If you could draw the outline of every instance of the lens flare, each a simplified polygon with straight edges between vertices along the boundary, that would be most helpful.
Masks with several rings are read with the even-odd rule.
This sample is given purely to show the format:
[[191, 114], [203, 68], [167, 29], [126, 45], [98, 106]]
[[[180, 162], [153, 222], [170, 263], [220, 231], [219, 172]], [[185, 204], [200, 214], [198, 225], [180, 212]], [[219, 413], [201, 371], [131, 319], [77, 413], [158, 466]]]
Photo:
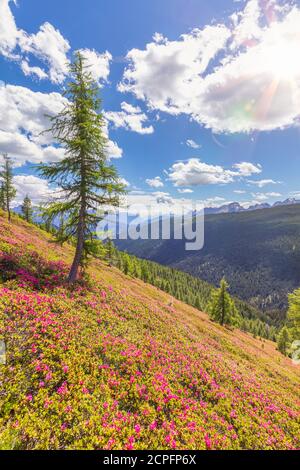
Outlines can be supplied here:
[[268, 55], [268, 63], [267, 65], [271, 72], [274, 76], [274, 78], [281, 79], [293, 80], [300, 72], [300, 64], [297, 58], [299, 52], [298, 48], [292, 46], [287, 43], [278, 43], [271, 48]]

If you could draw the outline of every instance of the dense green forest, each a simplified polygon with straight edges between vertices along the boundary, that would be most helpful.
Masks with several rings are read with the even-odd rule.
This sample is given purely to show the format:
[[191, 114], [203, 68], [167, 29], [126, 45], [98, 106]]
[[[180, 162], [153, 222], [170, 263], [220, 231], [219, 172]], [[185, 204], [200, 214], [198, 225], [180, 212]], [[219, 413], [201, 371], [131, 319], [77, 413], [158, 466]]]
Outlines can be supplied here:
[[139, 240], [135, 241], [127, 240], [117, 241], [117, 245], [121, 250], [125, 250], [139, 257], [146, 258], [183, 271], [217, 286], [222, 278], [226, 278], [230, 286], [230, 293], [248, 302], [254, 307], [266, 313], [279, 323], [284, 319], [287, 308], [287, 295], [300, 285], [300, 204], [261, 210], [232, 214], [209, 215], [205, 217], [205, 239], [204, 248], [199, 251], [185, 251], [185, 240]]

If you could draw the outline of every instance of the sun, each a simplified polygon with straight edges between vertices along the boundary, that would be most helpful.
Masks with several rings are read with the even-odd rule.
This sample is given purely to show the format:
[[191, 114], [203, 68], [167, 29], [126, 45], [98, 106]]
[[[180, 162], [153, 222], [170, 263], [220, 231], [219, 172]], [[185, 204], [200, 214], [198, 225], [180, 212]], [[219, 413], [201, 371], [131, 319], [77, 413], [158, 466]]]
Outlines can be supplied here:
[[294, 45], [289, 44], [286, 42], [281, 42], [283, 43], [278, 43], [269, 49], [267, 56], [267, 67], [273, 75], [275, 79], [284, 80], [288, 80], [292, 81], [296, 79], [300, 74], [300, 70], [299, 51]]

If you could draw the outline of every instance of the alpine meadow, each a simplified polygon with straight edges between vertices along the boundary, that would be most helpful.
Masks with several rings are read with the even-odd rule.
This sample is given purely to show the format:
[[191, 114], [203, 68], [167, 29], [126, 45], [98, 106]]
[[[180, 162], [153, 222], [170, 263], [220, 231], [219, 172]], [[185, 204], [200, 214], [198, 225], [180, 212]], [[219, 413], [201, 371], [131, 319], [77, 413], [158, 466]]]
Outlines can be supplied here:
[[0, 0], [0, 442], [1, 460], [62, 461], [124, 466], [223, 463], [241, 456], [240, 463], [261, 459], [264, 451], [286, 451], [267, 453], [267, 459], [295, 459], [300, 446], [300, 63], [300, 0], [212, 0], [206, 3], [193, 0], [68, 1]]

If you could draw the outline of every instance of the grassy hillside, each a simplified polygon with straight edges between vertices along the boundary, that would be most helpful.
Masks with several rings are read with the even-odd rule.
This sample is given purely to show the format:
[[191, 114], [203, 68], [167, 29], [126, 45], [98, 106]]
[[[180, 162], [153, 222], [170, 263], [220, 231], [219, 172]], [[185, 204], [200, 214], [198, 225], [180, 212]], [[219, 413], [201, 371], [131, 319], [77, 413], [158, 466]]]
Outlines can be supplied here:
[[232, 294], [251, 303], [255, 307], [266, 312], [275, 318], [283, 318], [287, 304], [287, 294], [292, 291], [300, 285], [300, 204], [278, 207], [269, 209], [229, 214], [209, 215], [205, 217], [205, 242], [204, 247], [201, 251], [189, 252], [185, 251], [184, 241], [178, 240], [150, 241], [119, 241], [117, 246], [137, 256], [146, 258], [185, 271], [210, 283], [217, 285], [222, 277], [226, 276]]
[[127, 277], [118, 270], [94, 260], [90, 268], [91, 281], [71, 291], [64, 285], [64, 276], [73, 253], [70, 247], [58, 247], [49, 242], [49, 236], [40, 230], [16, 218], [10, 226], [0, 214], [0, 338], [5, 340], [7, 353], [6, 365], [0, 365], [0, 448], [41, 449], [176, 449], [294, 449], [300, 447], [300, 369], [276, 351], [274, 344], [268, 341], [261, 342], [242, 332], [229, 330], [211, 322], [206, 315], [148, 284]]
[[[150, 260], [141, 259], [127, 253], [114, 250], [114, 255], [108, 259], [110, 263], [116, 266], [125, 273], [151, 284], [168, 293], [177, 299], [202, 311], [207, 312], [212, 295], [216, 288], [212, 285], [202, 280], [192, 276], [184, 272], [149, 261]], [[239, 328], [252, 334], [257, 336], [275, 341], [278, 330], [274, 325], [272, 319], [246, 302], [234, 297], [234, 302], [238, 310], [241, 320]]]

